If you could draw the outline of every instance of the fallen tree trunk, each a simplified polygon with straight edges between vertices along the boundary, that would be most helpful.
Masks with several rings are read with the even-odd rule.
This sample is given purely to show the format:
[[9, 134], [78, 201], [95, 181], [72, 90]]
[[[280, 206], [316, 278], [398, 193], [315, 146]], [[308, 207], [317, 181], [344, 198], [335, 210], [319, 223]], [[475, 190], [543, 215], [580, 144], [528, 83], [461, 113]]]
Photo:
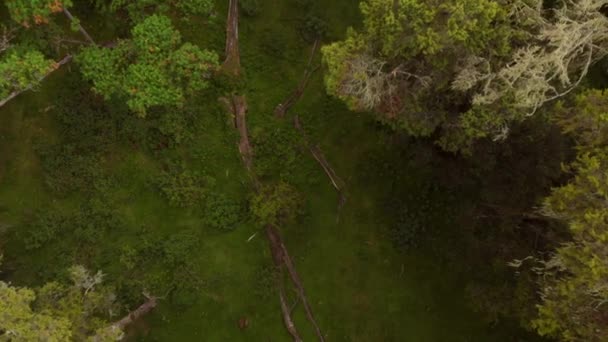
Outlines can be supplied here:
[[[302, 302], [305, 308], [307, 318], [311, 323], [320, 341], [324, 342], [324, 338], [312, 313], [312, 309], [307, 300], [304, 289], [298, 274], [279, 233], [273, 226], [269, 225], [265, 229], [274, 263], [281, 270], [283, 265], [286, 267], [290, 278], [297, 290], [296, 292], [300, 301]], [[253, 167], [253, 157], [252, 148], [250, 144], [246, 122], [247, 105], [244, 96], [233, 95], [231, 100], [221, 99], [227, 108], [231, 110], [234, 117], [236, 127], [240, 135], [240, 140], [238, 145], [242, 160], [254, 184], [255, 191], [258, 192], [260, 188], [260, 183], [255, 174]], [[290, 312], [283, 309], [284, 299], [280, 293], [281, 304], [284, 322], [288, 331], [296, 340], [297, 332], [295, 329], [295, 324], [292, 328], [293, 321], [291, 318]], [[292, 334], [296, 331], [296, 335]]]
[[157, 306], [158, 302], [158, 298], [153, 296], [148, 297], [146, 302], [141, 305], [135, 310], [131, 312], [120, 320], [114, 323], [112, 326], [123, 330], [129, 325], [149, 312]]
[[267, 234], [273, 237], [269, 240], [274, 244], [274, 248], [280, 248], [280, 256], [297, 291], [296, 292], [304, 307], [307, 318], [313, 327], [317, 336], [320, 341], [324, 342], [324, 338], [312, 312], [312, 309], [308, 302], [303, 285], [293, 263], [278, 231], [273, 226], [267, 226]]
[[310, 78], [312, 75], [319, 68], [312, 68], [312, 63], [317, 51], [319, 43], [319, 40], [315, 40], [310, 57], [303, 77], [297, 87], [283, 102], [276, 106], [274, 113], [277, 118], [283, 118], [287, 112], [303, 95]]
[[225, 60], [221, 68], [230, 75], [237, 76], [240, 74], [240, 60], [238, 30], [239, 11], [238, 10], [238, 0], [230, 0], [228, 12], [226, 35]]
[[38, 79], [36, 82], [29, 85], [25, 88], [12, 92], [9, 96], [4, 99], [0, 101], [0, 107], [4, 106], [7, 103], [22, 93], [28, 91], [32, 89], [46, 78], [52, 73], [63, 65], [67, 64], [72, 60], [73, 56], [72, 55], [68, 55], [58, 62], [56, 62], [52, 70]]
[[316, 145], [312, 145], [309, 140], [303, 128], [299, 119], [298, 115], [294, 115], [294, 126], [296, 129], [302, 136], [306, 145], [310, 152], [313, 157], [323, 169], [326, 174], [330, 180], [333, 186], [337, 191], [339, 196], [338, 213], [346, 201], [346, 196], [344, 192], [344, 183], [340, 177], [338, 176], [325, 157], [322, 151]]
[[128, 326], [143, 316], [148, 313], [156, 307], [158, 303], [158, 298], [153, 296], [146, 296], [147, 300], [135, 310], [131, 312], [120, 320], [114, 323], [90, 339], [95, 342], [100, 342], [107, 341], [107, 336], [113, 336], [122, 335], [127, 326]]

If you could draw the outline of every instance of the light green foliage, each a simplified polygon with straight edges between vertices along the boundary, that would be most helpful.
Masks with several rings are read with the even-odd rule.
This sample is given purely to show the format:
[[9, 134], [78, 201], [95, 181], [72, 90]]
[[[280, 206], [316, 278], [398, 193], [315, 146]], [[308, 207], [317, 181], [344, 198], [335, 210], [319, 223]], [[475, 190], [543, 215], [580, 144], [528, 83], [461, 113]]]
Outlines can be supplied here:
[[511, 29], [507, 20], [507, 9], [490, 0], [454, 0], [443, 2], [428, 0], [365, 0], [360, 5], [364, 20], [364, 27], [361, 31], [349, 30], [344, 40], [322, 47], [323, 59], [328, 68], [325, 81], [328, 92], [346, 102], [350, 108], [357, 110], [373, 110], [382, 114], [383, 118], [417, 136], [428, 136], [440, 125], [449, 126], [457, 117], [456, 108], [466, 105], [466, 99], [452, 97], [449, 83], [455, 72], [468, 56], [481, 55], [494, 60], [501, 60], [508, 54], [511, 41], [510, 35]]
[[14, 287], [4, 282], [0, 281], [0, 341], [41, 341], [58, 342], [69, 341], [72, 335], [70, 321], [63, 317], [54, 317], [48, 313], [37, 313], [33, 311], [31, 306], [36, 298], [35, 292], [31, 289], [25, 288]]
[[133, 20], [140, 21], [144, 19], [147, 14], [163, 14], [167, 13], [173, 8], [175, 8], [182, 12], [181, 15], [196, 15], [207, 16], [212, 13], [214, 6], [213, 0], [136, 0], [113, 0], [109, 8], [110, 10], [115, 11], [122, 9], [126, 9]]
[[116, 48], [87, 47], [78, 57], [84, 77], [93, 81], [95, 91], [107, 98], [114, 96], [126, 99], [129, 108], [140, 116], [145, 116], [148, 108], [162, 106], [182, 106], [187, 96], [209, 87], [208, 80], [219, 63], [217, 54], [206, 50], [202, 50], [190, 43], [182, 44], [179, 32], [173, 27], [169, 18], [164, 16], [153, 15], [134, 27], [132, 31], [133, 36], [131, 40], [121, 42]]
[[8, 7], [11, 18], [15, 21], [27, 27], [31, 26], [32, 23], [39, 24], [45, 24], [49, 22], [49, 17], [54, 13], [61, 12], [65, 8], [70, 8], [73, 4], [71, 0], [6, 0], [6, 6]]
[[275, 184], [264, 185], [259, 193], [252, 197], [250, 203], [250, 209], [256, 220], [260, 225], [286, 225], [294, 223], [297, 218], [303, 211], [303, 207], [304, 203], [303, 199], [296, 189], [287, 183], [282, 181]]
[[608, 199], [608, 150], [603, 148], [581, 153], [572, 168], [576, 175], [570, 183], [554, 190], [545, 203], [545, 212], [568, 223], [573, 240], [558, 249], [554, 257], [543, 264], [543, 276], [542, 303], [539, 307], [539, 316], [533, 323], [540, 334], [554, 336], [566, 341], [604, 341], [608, 333], [608, 326], [604, 323], [608, 313], [608, 270], [608, 209], [605, 204]]
[[[83, 341], [103, 327], [107, 328], [109, 324], [104, 318], [108, 316], [108, 310], [115, 309], [114, 296], [109, 290], [101, 286], [103, 275], [100, 271], [93, 275], [81, 265], [71, 267], [69, 271], [72, 284], [65, 284], [57, 282], [50, 282], [35, 291], [28, 288], [14, 287], [4, 282], [0, 282], [0, 341]], [[114, 333], [115, 337], [120, 336]]]
[[594, 148], [600, 146], [606, 146], [608, 135], [608, 93], [604, 90], [590, 89], [576, 96], [573, 106], [566, 105], [562, 102], [557, 105], [555, 109], [557, 122], [566, 134], [571, 134], [575, 136], [577, 140], [579, 148], [585, 149]]
[[6, 56], [0, 61], [0, 98], [4, 98], [13, 92], [21, 90], [31, 85], [36, 85], [41, 77], [45, 75], [55, 67], [55, 61], [47, 59], [43, 54], [36, 50], [22, 52], [22, 51], [13, 50], [8, 52]]

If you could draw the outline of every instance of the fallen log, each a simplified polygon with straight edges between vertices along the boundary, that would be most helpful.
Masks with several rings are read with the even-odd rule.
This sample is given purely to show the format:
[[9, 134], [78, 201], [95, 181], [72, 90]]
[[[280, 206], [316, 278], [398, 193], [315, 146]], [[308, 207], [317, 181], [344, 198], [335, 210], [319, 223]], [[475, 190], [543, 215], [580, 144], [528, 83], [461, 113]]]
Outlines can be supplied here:
[[114, 336], [118, 335], [123, 333], [127, 326], [128, 326], [143, 316], [148, 313], [156, 307], [158, 303], [158, 298], [153, 296], [146, 296], [148, 300], [139, 306], [136, 310], [132, 311], [127, 315], [120, 320], [115, 322], [101, 332], [91, 338], [92, 341], [97, 342], [107, 341], [107, 335]]
[[237, 76], [240, 74], [240, 56], [239, 49], [238, 26], [239, 15], [238, 6], [238, 0], [230, 0], [228, 12], [226, 34], [225, 59], [221, 68], [230, 75]]
[[297, 87], [283, 102], [277, 105], [274, 112], [275, 116], [279, 118], [283, 118], [289, 109], [302, 97], [307, 86], [310, 78], [314, 72], [318, 70], [318, 68], [312, 68], [313, 59], [318, 49], [319, 44], [319, 40], [316, 40], [314, 43], [304, 75]]
[[298, 115], [294, 115], [294, 126], [296, 129], [302, 136], [306, 145], [310, 152], [313, 157], [322, 168], [330, 180], [334, 188], [335, 188], [339, 195], [338, 214], [346, 201], [346, 197], [344, 189], [345, 184], [342, 180], [336, 173], [327, 160], [325, 156], [321, 150], [316, 145], [312, 145], [309, 140], [307, 135], [302, 126]]

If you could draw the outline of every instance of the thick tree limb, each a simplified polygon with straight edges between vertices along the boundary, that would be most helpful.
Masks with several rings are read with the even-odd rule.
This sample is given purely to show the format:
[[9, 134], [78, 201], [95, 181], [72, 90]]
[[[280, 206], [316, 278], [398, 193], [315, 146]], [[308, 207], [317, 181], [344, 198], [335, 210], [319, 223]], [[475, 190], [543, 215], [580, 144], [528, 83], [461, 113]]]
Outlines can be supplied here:
[[129, 325], [149, 312], [157, 306], [158, 302], [158, 298], [153, 296], [148, 296], [146, 301], [135, 310], [131, 312], [120, 320], [114, 323], [112, 326], [116, 327], [123, 330]]
[[279, 296], [284, 323], [286, 328], [293, 338], [294, 342], [303, 342], [297, 331], [294, 323], [291, 317], [291, 312], [286, 302], [285, 297], [285, 292], [282, 284], [278, 285], [279, 289]]
[[276, 117], [283, 118], [288, 110], [303, 96], [304, 92], [309, 80], [312, 75], [318, 68], [312, 68], [313, 59], [318, 49], [319, 44], [319, 40], [316, 40], [314, 43], [307, 66], [303, 77], [295, 90], [281, 103], [276, 107], [274, 112]]
[[222, 68], [226, 72], [234, 76], [238, 76], [240, 73], [240, 60], [238, 30], [239, 11], [238, 10], [238, 0], [230, 0], [227, 21], [226, 43], [225, 54], [226, 56]]
[[36, 83], [32, 83], [25, 88], [12, 92], [9, 96], [4, 99], [0, 101], [0, 107], [4, 106], [7, 103], [19, 95], [24, 92], [32, 89], [51, 74], [54, 71], [58, 69], [63, 65], [68, 63], [72, 60], [73, 56], [71, 55], [66, 55], [63, 59], [56, 63], [54, 68], [46, 74], [39, 78]]
[[79, 22], [74, 17], [67, 8], [63, 7], [63, 12], [68, 18], [68, 19], [74, 23], [78, 23], [77, 24], [79, 30], [91, 44], [96, 45], [95, 41], [92, 38]]
[[[104, 336], [106, 333], [114, 331], [115, 332], [124, 332], [125, 328], [143, 316], [148, 313], [156, 307], [158, 303], [158, 297], [151, 296], [147, 296], [147, 300], [135, 310], [131, 312], [120, 320], [114, 323], [105, 329], [102, 333], [98, 333], [97, 335], [92, 337], [92, 341], [98, 342], [107, 341], [107, 337]], [[114, 334], [108, 334], [111, 335], [116, 335]]]

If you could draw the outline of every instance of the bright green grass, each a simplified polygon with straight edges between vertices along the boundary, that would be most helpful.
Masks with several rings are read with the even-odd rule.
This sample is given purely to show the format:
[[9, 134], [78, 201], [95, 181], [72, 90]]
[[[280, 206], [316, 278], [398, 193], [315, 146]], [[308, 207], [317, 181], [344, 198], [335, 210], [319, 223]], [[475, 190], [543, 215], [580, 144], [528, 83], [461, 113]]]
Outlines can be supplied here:
[[[308, 203], [307, 214], [300, 225], [282, 228], [283, 235], [300, 274], [321, 328], [330, 341], [512, 341], [521, 331], [499, 326], [491, 328], [469, 309], [463, 291], [466, 275], [458, 274], [423, 249], [403, 256], [392, 247], [377, 201], [385, 187], [381, 178], [377, 184], [362, 181], [357, 172], [369, 153], [383, 144], [382, 133], [374, 130], [370, 116], [349, 112], [340, 104], [325, 97], [320, 71], [312, 79], [304, 99], [292, 111], [302, 115], [302, 120], [337, 172], [348, 184], [348, 200], [337, 221], [337, 195], [320, 168], [308, 154], [302, 154], [304, 168], [317, 179], [308, 185], [298, 184]], [[190, 229], [197, 230], [201, 243], [192, 259], [200, 261], [199, 274], [208, 282], [186, 307], [166, 301], [135, 328], [137, 339], [155, 341], [288, 341], [289, 337], [282, 324], [277, 296], [273, 293], [265, 297], [258, 296], [258, 273], [271, 263], [267, 244], [261, 232], [248, 243], [247, 238], [258, 231], [253, 223], [245, 222], [232, 232], [218, 232], [205, 227], [198, 209], [172, 209], [148, 181], [163, 167], [153, 157], [128, 146], [115, 146], [112, 154], [107, 156], [108, 172], [118, 179], [110, 192], [111, 201], [127, 222], [123, 231], [114, 231], [96, 246], [97, 257], [63, 256], [59, 261], [51, 248], [25, 256], [16, 240], [6, 245], [7, 263], [16, 282], [33, 285], [41, 283], [36, 271], [72, 262], [90, 263], [108, 273], [108, 281], [127, 271], [117, 261], [116, 249], [122, 245], [137, 244], [142, 233], [166, 237]], [[273, 117], [273, 108], [296, 86], [308, 58], [310, 46], [301, 41], [296, 30], [299, 9], [290, 1], [263, 0], [259, 17], [241, 19], [241, 54], [247, 82], [245, 89], [250, 107], [249, 118], [250, 130], [262, 134]], [[28, 93], [0, 111], [0, 223], [18, 224], [27, 212], [49, 204], [70, 207], [82, 199], [78, 194], [64, 199], [53, 198], [44, 187], [41, 170], [34, 148], [36, 138], [54, 139], [54, 125], [51, 117], [42, 110], [50, 104], [62, 76], [58, 74], [50, 78], [37, 93]], [[222, 191], [244, 199], [249, 195], [250, 189], [237, 152], [234, 133], [213, 105], [202, 115], [216, 118], [203, 121], [205, 129], [189, 144], [177, 150], [193, 168], [202, 169], [215, 177]], [[358, 20], [357, 1], [316, 1], [316, 11], [330, 23], [330, 36], [335, 38]], [[222, 51], [223, 21], [220, 16], [215, 24], [195, 26], [184, 24], [186, 38]], [[299, 304], [295, 311], [296, 324], [306, 342], [315, 339]], [[132, 277], [161, 275], [166, 272], [152, 262], [146, 269], [132, 273]], [[427, 181], [424, 169], [412, 173], [411, 183]], [[238, 330], [237, 320], [248, 316], [251, 325], [244, 331]], [[273, 38], [284, 51], [272, 51]]]

